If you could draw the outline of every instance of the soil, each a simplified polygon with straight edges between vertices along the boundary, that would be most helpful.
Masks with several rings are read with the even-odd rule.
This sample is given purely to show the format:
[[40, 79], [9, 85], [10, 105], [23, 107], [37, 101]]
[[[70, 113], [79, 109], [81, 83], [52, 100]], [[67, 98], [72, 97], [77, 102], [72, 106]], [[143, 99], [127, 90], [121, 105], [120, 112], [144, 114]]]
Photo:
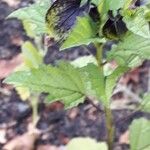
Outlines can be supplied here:
[[[58, 102], [51, 104], [44, 104], [44, 95], [40, 95], [38, 102], [39, 101], [38, 111], [40, 118], [37, 124], [37, 128], [44, 130], [50, 128], [50, 130], [42, 135], [36, 140], [35, 145], [36, 149], [39, 145], [43, 145], [49, 144], [58, 146], [67, 144], [70, 139], [81, 136], [84, 137], [90, 137], [94, 138], [99, 141], [105, 141], [106, 139], [105, 117], [104, 113], [99, 111], [90, 104], [88, 100], [76, 107], [65, 111], [62, 102]], [[22, 101], [21, 99], [14, 89], [8, 87], [9, 91], [8, 93], [4, 93], [0, 91], [0, 129], [6, 129], [6, 136], [7, 142], [13, 139], [18, 135], [21, 135], [27, 132], [28, 125], [31, 121], [31, 117], [32, 113], [31, 105], [29, 101]], [[16, 19], [10, 19], [6, 20], [5, 18], [15, 9], [26, 6], [30, 3], [34, 2], [30, 0], [23, 0], [15, 7], [10, 7], [7, 2], [0, 2], [0, 60], [9, 60], [11, 59], [21, 52], [21, 45], [23, 41], [29, 40], [29, 37], [27, 37], [20, 21]], [[128, 130], [131, 123], [133, 119], [143, 117], [150, 119], [150, 115], [145, 113], [139, 112], [133, 113], [133, 110], [129, 109], [122, 109], [120, 110], [113, 110], [113, 114], [114, 122], [116, 128], [114, 150], [128, 150], [130, 146], [126, 143], [122, 145], [119, 141], [120, 137]], [[90, 54], [83, 48], [75, 48], [70, 51], [64, 52], [58, 52], [58, 46], [54, 45], [50, 47], [48, 52], [44, 59], [45, 59], [45, 63], [54, 63], [58, 60], [63, 59], [72, 60], [80, 56]], [[133, 78], [129, 78], [126, 84], [132, 91], [138, 95], [144, 92], [148, 92], [148, 73], [150, 62], [146, 60], [140, 68], [139, 66], [138, 79], [137, 83]], [[120, 93], [114, 96], [114, 101], [119, 99], [121, 101], [124, 93]], [[2, 83], [2, 79], [0, 84], [0, 88], [3, 89], [7, 86]], [[0, 143], [0, 149], [3, 149], [4, 143]], [[136, 105], [135, 102], [130, 101], [130, 104]], [[94, 53], [92, 47], [90, 46], [91, 51]], [[97, 107], [102, 107], [99, 103]]]

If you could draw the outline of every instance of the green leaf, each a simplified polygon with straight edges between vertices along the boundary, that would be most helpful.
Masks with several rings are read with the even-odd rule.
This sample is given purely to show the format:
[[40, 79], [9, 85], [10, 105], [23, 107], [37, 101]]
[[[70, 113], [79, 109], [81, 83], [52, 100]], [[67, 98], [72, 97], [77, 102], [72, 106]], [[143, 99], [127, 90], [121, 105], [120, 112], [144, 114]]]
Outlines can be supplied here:
[[144, 8], [140, 8], [134, 13], [135, 14], [130, 16], [126, 15], [123, 17], [123, 21], [125, 22], [128, 29], [129, 30], [135, 34], [142, 36], [142, 37], [150, 39], [150, 33], [149, 22], [146, 20], [145, 15], [146, 9]]
[[29, 68], [37, 68], [43, 63], [43, 59], [42, 56], [39, 52], [31, 42], [25, 42], [22, 46], [22, 53], [24, 60], [25, 65]]
[[117, 10], [121, 8], [123, 8], [124, 4], [125, 4], [125, 0], [108, 0], [109, 5], [109, 9], [112, 10]]
[[[40, 67], [43, 63], [43, 58], [42, 56], [36, 48], [31, 42], [28, 41], [26, 42], [22, 45], [22, 54], [24, 61], [23, 59], [23, 64], [16, 69], [20, 71], [23, 70], [23, 71], [25, 70], [29, 70], [33, 68], [39, 68], [39, 65]], [[21, 98], [24, 100], [28, 99], [31, 93], [30, 92], [29, 88], [27, 87], [21, 86], [23, 87], [19, 86], [21, 87], [16, 87], [16, 90]]]
[[46, 33], [45, 16], [46, 13], [50, 5], [50, 1], [49, 0], [45, 0], [40, 3], [36, 3], [24, 8], [21, 8], [11, 13], [8, 17], [9, 18], [17, 18], [21, 20], [22, 20], [23, 23], [26, 30], [28, 34], [28, 35], [33, 37], [40, 34]]
[[32, 91], [44, 92], [49, 93], [49, 102], [58, 100], [62, 100], [66, 106], [67, 107], [71, 107], [75, 106], [84, 101], [84, 98], [87, 96], [96, 98], [105, 104], [105, 92], [104, 77], [102, 72], [100, 72], [97, 66], [93, 64], [88, 64], [87, 66], [80, 68], [76, 68], [70, 64], [68, 63], [62, 62], [56, 67], [43, 65], [36, 69], [35, 68], [28, 71], [24, 71], [16, 72], [10, 76], [5, 80], [6, 83], [13, 84], [17, 87], [26, 87], [30, 89]]
[[93, 64], [88, 64], [88, 65], [82, 68], [81, 69], [82, 74], [84, 79], [85, 79], [85, 85], [88, 97], [89, 96], [93, 96], [97, 98], [99, 100], [105, 105], [106, 104], [105, 91], [104, 76], [102, 72], [100, 71], [99, 70], [98, 66], [97, 66]]
[[118, 45], [114, 46], [111, 51], [107, 53], [107, 57], [108, 61], [115, 59], [119, 65], [125, 66], [134, 67], [138, 65], [139, 65], [139, 61], [140, 63], [145, 59], [150, 59], [150, 40], [134, 34], [130, 33], [126, 34], [122, 40], [122, 41], [119, 42]]
[[150, 11], [149, 9], [146, 13], [145, 11], [145, 18], [149, 23], [150, 19]]
[[[124, 5], [123, 10], [128, 11], [128, 10], [131, 11], [129, 10], [135, 3], [135, 1], [133, 0], [124, 0]], [[143, 5], [146, 6], [149, 4], [150, 4], [150, 1], [148, 0], [142, 0], [140, 1], [142, 5], [140, 6], [142, 9]], [[136, 7], [137, 10], [139, 7]], [[131, 6], [131, 7], [130, 8], [130, 6]]]
[[148, 0], [143, 1], [146, 2], [143, 4], [148, 5], [150, 4], [150, 1]]
[[125, 10], [129, 8], [132, 4], [133, 0], [125, 0], [124, 6], [123, 9]]
[[125, 0], [104, 0], [102, 1], [103, 0], [99, 1], [101, 2], [98, 7], [98, 8], [100, 12], [101, 14], [102, 12], [102, 17], [105, 13], [106, 15], [109, 10], [115, 11], [121, 8], [123, 8], [124, 4], [125, 4]]
[[95, 139], [87, 138], [75, 138], [71, 140], [68, 144], [66, 148], [66, 150], [108, 150], [107, 146], [105, 142], [101, 142], [99, 143], [94, 140]]
[[16, 86], [27, 87], [31, 90], [33, 91], [44, 92], [49, 93], [51, 97], [49, 97], [49, 102], [52, 101], [57, 100], [61, 100], [65, 103], [66, 107], [68, 107], [72, 106], [76, 104], [76, 105], [84, 101], [85, 93], [85, 88], [79, 71], [71, 65], [67, 63], [61, 63], [58, 67], [48, 66], [43, 65], [43, 66], [37, 69], [32, 69], [31, 71], [27, 71], [17, 72], [8, 77], [5, 81], [6, 82], [10, 84], [14, 84]]
[[98, 30], [97, 31], [97, 27], [95, 23], [93, 23], [92, 19], [88, 16], [84, 16], [86, 17], [77, 17], [77, 20], [75, 25], [69, 35], [65, 42], [63, 44], [61, 48], [63, 50], [68, 48], [77, 46], [82, 45], [87, 45], [93, 42], [101, 42], [105, 41], [103, 39], [99, 39], [96, 35]]
[[81, 68], [86, 66], [90, 63], [92, 63], [96, 65], [97, 63], [97, 62], [94, 56], [92, 55], [88, 55], [90, 56], [83, 56], [78, 58], [71, 62], [71, 64], [75, 66], [76, 67]]
[[109, 105], [111, 97], [112, 97], [113, 91], [119, 78], [126, 72], [128, 72], [126, 71], [130, 68], [126, 67], [120, 66], [116, 68], [110, 75], [106, 77], [105, 82], [106, 86], [105, 84], [105, 91], [108, 103], [107, 101], [107, 105]]
[[136, 120], [134, 120], [130, 127], [130, 140], [131, 150], [149, 150], [150, 148], [150, 139], [149, 141], [150, 137], [150, 121], [147, 120], [143, 118]]
[[101, 0], [92, 0], [91, 2], [97, 6], [103, 1]]
[[87, 4], [88, 0], [81, 0], [80, 4], [80, 8], [81, 7]]
[[106, 1], [101, 1], [101, 2], [98, 6], [98, 10], [101, 15], [102, 16], [102, 20], [105, 20], [103, 18], [108, 18], [106, 17], [109, 10], [109, 0], [104, 0]]
[[141, 109], [142, 111], [150, 113], [150, 93], [148, 93], [144, 95], [143, 100], [141, 104]]

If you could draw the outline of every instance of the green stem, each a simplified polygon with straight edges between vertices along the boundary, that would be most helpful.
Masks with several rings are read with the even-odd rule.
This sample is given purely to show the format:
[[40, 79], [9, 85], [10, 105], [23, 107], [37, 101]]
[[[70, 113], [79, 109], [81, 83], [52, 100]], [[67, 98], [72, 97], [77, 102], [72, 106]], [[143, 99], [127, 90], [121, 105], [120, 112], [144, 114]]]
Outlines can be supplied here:
[[31, 99], [32, 111], [32, 120], [34, 126], [35, 124], [35, 127], [38, 119], [38, 103], [37, 96], [35, 96], [33, 95]]
[[103, 55], [102, 57], [103, 53], [103, 45], [98, 43], [95, 44], [96, 50], [96, 58], [98, 66], [101, 72], [102, 70], [103, 72], [102, 60], [103, 62]]
[[106, 121], [107, 135], [107, 140], [108, 150], [112, 150], [113, 148], [113, 144], [114, 132], [114, 128], [113, 121], [112, 112], [110, 108], [105, 107], [105, 111]]
[[[108, 150], [112, 150], [113, 149], [113, 145], [114, 131], [113, 119], [112, 112], [110, 108], [110, 106], [105, 106], [104, 111], [105, 109], [106, 122], [107, 134], [107, 138]], [[97, 62], [100, 72], [103, 72], [103, 76], [104, 74], [103, 67], [102, 63], [103, 65], [103, 45], [98, 43], [95, 43], [96, 51], [97, 49], [96, 58]]]

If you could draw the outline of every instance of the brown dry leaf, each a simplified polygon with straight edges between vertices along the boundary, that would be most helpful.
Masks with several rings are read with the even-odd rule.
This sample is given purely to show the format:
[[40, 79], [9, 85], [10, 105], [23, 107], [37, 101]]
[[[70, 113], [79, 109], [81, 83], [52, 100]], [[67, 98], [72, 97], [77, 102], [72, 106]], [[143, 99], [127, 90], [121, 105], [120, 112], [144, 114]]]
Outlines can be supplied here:
[[122, 144], [129, 144], [129, 131], [128, 129], [125, 133], [120, 136], [119, 143]]
[[17, 137], [13, 139], [9, 142], [2, 148], [5, 150], [34, 150], [34, 145], [35, 141], [39, 136], [41, 132], [37, 129], [33, 127], [35, 126], [30, 125], [28, 132], [20, 136], [17, 136]]
[[0, 60], [0, 79], [2, 79], [6, 77], [12, 73], [15, 69], [16, 67], [22, 64], [23, 58], [22, 60], [22, 55], [20, 54], [16, 56], [10, 60]]

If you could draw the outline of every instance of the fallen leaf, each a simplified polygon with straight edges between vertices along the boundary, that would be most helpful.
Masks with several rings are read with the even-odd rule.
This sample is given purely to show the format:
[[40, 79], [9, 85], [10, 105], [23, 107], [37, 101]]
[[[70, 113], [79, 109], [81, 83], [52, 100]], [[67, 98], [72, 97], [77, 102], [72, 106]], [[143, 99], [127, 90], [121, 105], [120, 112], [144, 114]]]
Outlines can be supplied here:
[[34, 150], [34, 144], [36, 140], [40, 135], [41, 132], [37, 129], [30, 125], [27, 133], [24, 134], [20, 136], [17, 136], [17, 137], [13, 139], [4, 146], [3, 149], [8, 150]]

